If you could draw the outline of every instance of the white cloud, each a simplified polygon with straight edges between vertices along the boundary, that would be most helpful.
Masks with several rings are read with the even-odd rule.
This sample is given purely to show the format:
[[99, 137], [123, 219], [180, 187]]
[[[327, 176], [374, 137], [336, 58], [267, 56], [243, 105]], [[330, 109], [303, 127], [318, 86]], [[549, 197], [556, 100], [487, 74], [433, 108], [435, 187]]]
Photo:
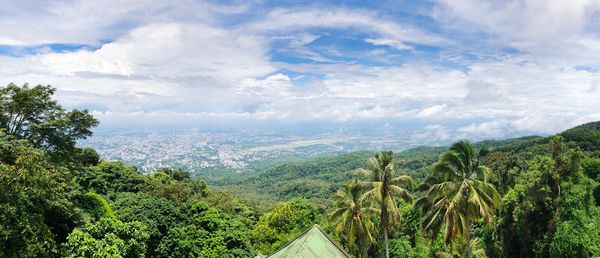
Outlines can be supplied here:
[[453, 137], [450, 130], [445, 126], [437, 124], [428, 125], [420, 132], [415, 132], [411, 137], [412, 141], [418, 144], [439, 144], [447, 142], [453, 139]]
[[457, 132], [462, 133], [461, 138], [474, 138], [481, 139], [491, 137], [500, 137], [505, 135], [510, 132], [511, 128], [508, 127], [510, 123], [508, 120], [500, 119], [500, 120], [478, 123], [473, 123], [465, 127], [459, 128]]
[[575, 126], [590, 122], [600, 121], [600, 113], [595, 113], [593, 114], [587, 115], [580, 117], [579, 117], [573, 121], [572, 120], [571, 126]]
[[565, 130], [575, 125], [570, 122], [577, 119], [578, 114], [574, 113], [566, 113], [562, 112], [558, 113], [544, 113], [536, 112], [527, 115], [523, 117], [512, 122], [511, 126], [517, 130], [522, 131], [537, 132], [541, 132], [549, 134]]
[[397, 40], [384, 38], [368, 38], [364, 40], [366, 41], [365, 42], [378, 46], [389, 46], [402, 50], [411, 49], [413, 48]]
[[[438, 1], [431, 15], [448, 33], [441, 36], [412, 24], [397, 21], [373, 11], [334, 7], [290, 9], [256, 10], [250, 4], [237, 7], [185, 0], [170, 2], [128, 0], [92, 2], [84, 1], [38, 2], [39, 8], [26, 13], [29, 4], [23, 1], [0, 7], [7, 16], [0, 17], [0, 44], [27, 46], [45, 43], [71, 43], [96, 45], [98, 49], [82, 49], [72, 52], [53, 52], [47, 46], [25, 56], [0, 56], [0, 75], [6, 82], [51, 84], [59, 88], [57, 97], [66, 107], [83, 107], [94, 109], [100, 118], [108, 121], [146, 119], [169, 121], [176, 119], [277, 119], [289, 121], [332, 120], [342, 121], [380, 119], [415, 120], [436, 123], [414, 139], [426, 137], [444, 140], [455, 138], [451, 128], [442, 124], [449, 121], [466, 124], [456, 132], [458, 136], [496, 137], [515, 132], [555, 132], [583, 122], [597, 120], [600, 107], [599, 72], [594, 68], [600, 67], [600, 34], [592, 29], [600, 27], [591, 17], [600, 7], [594, 1], [577, 1], [566, 6], [556, 2], [520, 1], [485, 2], [475, 1]], [[344, 31], [373, 46], [390, 46], [397, 49], [410, 49], [413, 43], [441, 48], [438, 61], [434, 50], [423, 58], [404, 57], [378, 66], [340, 54], [334, 43], [325, 51], [319, 52], [308, 46], [327, 36], [327, 32], [317, 33], [311, 29], [328, 29]], [[306, 62], [285, 61], [274, 56], [282, 49], [310, 60]], [[365, 55], [393, 55], [394, 48], [377, 48], [365, 50]], [[497, 50], [507, 47], [516, 48], [520, 53], [507, 54]], [[224, 16], [257, 12], [228, 21]], [[43, 30], [38, 24], [56, 24]], [[287, 43], [283, 48], [275, 43], [282, 40]], [[574, 69], [577, 64], [593, 69]], [[485, 38], [476, 38], [479, 33], [487, 33]], [[450, 66], [436, 61], [455, 62]], [[565, 20], [554, 24], [557, 16]], [[471, 46], [461, 40], [475, 42]]]
[[493, 102], [500, 101], [502, 97], [501, 93], [498, 92], [498, 88], [494, 84], [488, 83], [481, 81], [468, 81], [467, 87], [470, 89], [465, 97], [465, 101], [478, 103], [485, 102]]
[[600, 54], [600, 41], [597, 22], [594, 18], [600, 10], [600, 2], [593, 0], [563, 1], [528, 0], [507, 0], [482, 1], [472, 0], [438, 0], [432, 12], [432, 16], [444, 26], [454, 31], [489, 34], [489, 39], [483, 44], [499, 47], [512, 47], [533, 55], [537, 59], [571, 64], [586, 63], [598, 65]]
[[10, 1], [3, 1], [0, 7], [0, 36], [0, 43], [15, 45], [33, 45], [57, 43], [68, 43], [96, 45], [105, 40], [119, 37], [125, 34], [131, 29], [150, 23], [179, 21], [183, 20], [196, 23], [210, 23], [221, 15], [241, 12], [247, 9], [247, 5], [231, 6], [219, 5], [204, 1], [177, 0], [169, 1], [141, 0], [119, 0], [85, 1], [72, 0], [62, 1], [46, 1], [42, 0], [24, 1]]
[[176, 23], [155, 23], [134, 29], [126, 35], [115, 41], [104, 45], [99, 49], [94, 51], [82, 50], [66, 53], [53, 53], [37, 56], [40, 62], [57, 74], [68, 75], [84, 72], [125, 76], [150, 76], [171, 78], [195, 76], [213, 77], [218, 80], [234, 80], [247, 77], [260, 76], [275, 70], [267, 61], [265, 43], [259, 38], [254, 36], [237, 34], [226, 30], [210, 27], [200, 24], [191, 25]]
[[183, 112], [234, 109], [240, 104], [235, 101], [234, 85], [249, 78], [266, 75], [275, 70], [268, 60], [266, 54], [267, 48], [261, 38], [199, 24], [163, 23], [153, 23], [135, 29], [114, 41], [106, 44], [96, 50], [80, 50], [73, 52], [56, 52], [19, 57], [0, 57], [0, 73], [7, 82], [50, 84], [59, 88], [59, 96], [66, 106], [90, 106], [119, 112], [126, 111], [171, 109]]
[[366, 32], [374, 32], [386, 38], [387, 44], [395, 44], [399, 46], [406, 42], [435, 45], [447, 43], [447, 40], [439, 36], [431, 34], [412, 26], [400, 24], [385, 18], [380, 17], [375, 13], [366, 11], [341, 8], [312, 8], [301, 10], [277, 9], [272, 11], [264, 18], [250, 25], [249, 28], [260, 32], [270, 31], [293, 30], [300, 31], [307, 28], [346, 28], [357, 29]]
[[236, 89], [238, 91], [242, 94], [260, 95], [264, 95], [283, 96], [288, 95], [288, 92], [292, 86], [290, 78], [283, 74], [279, 73], [274, 75], [268, 76], [265, 80], [248, 79], [242, 82]]
[[448, 106], [445, 102], [444, 104], [436, 105], [429, 107], [424, 109], [415, 116], [418, 118], [434, 118], [439, 115], [444, 111], [447, 109]]

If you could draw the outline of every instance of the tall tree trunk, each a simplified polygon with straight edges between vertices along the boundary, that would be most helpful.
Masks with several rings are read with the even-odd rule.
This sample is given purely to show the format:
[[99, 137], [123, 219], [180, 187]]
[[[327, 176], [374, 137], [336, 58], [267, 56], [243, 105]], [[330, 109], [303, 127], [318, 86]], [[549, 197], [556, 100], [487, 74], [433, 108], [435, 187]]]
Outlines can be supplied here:
[[465, 238], [466, 238], [467, 257], [467, 258], [471, 258], [472, 257], [471, 250], [470, 230], [470, 223], [468, 218], [467, 218]]
[[470, 222], [468, 214], [468, 198], [467, 200], [466, 196], [469, 196], [469, 188], [467, 188], [465, 192], [464, 199], [465, 211], [464, 209], [466, 220], [466, 225], [465, 236], [467, 252], [467, 258], [471, 258], [472, 257], [471, 250], [470, 228]]
[[384, 240], [385, 250], [386, 258], [389, 258], [389, 253], [388, 238], [387, 227], [383, 229], [384, 236]]
[[362, 246], [361, 251], [362, 252], [361, 255], [362, 258], [367, 258], [368, 252], [368, 247], [367, 249], [366, 244]]
[[[382, 188], [382, 193], [381, 214], [381, 227], [383, 231], [384, 235], [384, 242], [386, 258], [390, 258], [389, 257], [388, 234], [387, 233], [389, 219], [388, 216], [388, 209], [386, 200], [387, 198], [387, 191], [385, 191], [385, 188]], [[386, 187], [385, 183], [383, 187]]]

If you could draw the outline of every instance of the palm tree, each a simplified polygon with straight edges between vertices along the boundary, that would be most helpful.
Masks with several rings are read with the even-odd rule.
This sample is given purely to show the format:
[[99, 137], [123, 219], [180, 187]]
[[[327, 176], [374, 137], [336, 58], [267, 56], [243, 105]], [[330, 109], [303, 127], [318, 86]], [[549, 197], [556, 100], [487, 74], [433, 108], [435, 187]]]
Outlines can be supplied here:
[[379, 210], [371, 207], [367, 200], [361, 198], [365, 188], [356, 179], [342, 185], [332, 198], [336, 203], [336, 209], [329, 214], [330, 218], [336, 222], [335, 232], [338, 236], [344, 233], [348, 247], [353, 247], [358, 239], [359, 245], [359, 250], [362, 257], [367, 257], [367, 252], [369, 248], [374, 241], [375, 225], [371, 218], [379, 214]]
[[[436, 253], [436, 256], [442, 258], [457, 258], [466, 257], [467, 243], [462, 237], [458, 236], [454, 241], [454, 244], [452, 245], [450, 250], [446, 251], [441, 251]], [[487, 258], [485, 250], [482, 246], [482, 242], [480, 238], [475, 238], [471, 240], [470, 247], [473, 251], [472, 250], [472, 255], [476, 258]]]
[[490, 169], [482, 165], [482, 159], [488, 151], [482, 150], [478, 151], [467, 141], [460, 141], [453, 144], [448, 151], [441, 155], [437, 163], [433, 165], [432, 181], [438, 181], [431, 184], [424, 200], [426, 213], [424, 222], [425, 230], [433, 232], [433, 238], [443, 226], [445, 242], [449, 242], [458, 236], [464, 237], [466, 244], [466, 254], [467, 258], [472, 258], [470, 232], [470, 225], [473, 220], [482, 219], [490, 222], [494, 210], [499, 206], [500, 196], [493, 185], [487, 181], [491, 173]]
[[409, 176], [404, 175], [396, 177], [397, 170], [393, 161], [393, 152], [389, 151], [385, 151], [374, 155], [376, 156], [368, 159], [368, 169], [358, 169], [357, 174], [363, 175], [368, 181], [362, 184], [371, 189], [363, 194], [363, 198], [376, 201], [380, 206], [380, 228], [383, 233], [386, 257], [389, 258], [388, 231], [390, 225], [398, 220], [399, 213], [395, 197], [398, 197], [408, 202], [412, 202], [412, 196], [401, 186], [406, 185], [412, 186], [414, 183], [413, 179]]

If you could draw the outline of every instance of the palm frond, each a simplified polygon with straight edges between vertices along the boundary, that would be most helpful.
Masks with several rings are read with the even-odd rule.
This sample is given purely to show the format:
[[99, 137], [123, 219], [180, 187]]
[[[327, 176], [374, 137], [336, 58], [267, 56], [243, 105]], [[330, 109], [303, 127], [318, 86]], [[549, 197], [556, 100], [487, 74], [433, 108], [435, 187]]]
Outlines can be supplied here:
[[336, 202], [335, 206], [338, 207], [329, 213], [329, 217], [335, 221], [335, 234], [344, 239], [347, 244], [351, 247], [358, 243], [362, 250], [369, 247], [374, 240], [373, 234], [376, 230], [371, 219], [374, 215], [377, 215], [377, 210], [368, 206], [369, 202], [363, 199], [366, 187], [357, 180], [353, 180], [342, 185], [332, 198]]
[[415, 182], [411, 176], [406, 175], [403, 175], [396, 177], [391, 180], [391, 184], [396, 186], [405, 185], [410, 187], [414, 187], [415, 183]]
[[417, 204], [424, 212], [424, 219], [423, 226], [426, 231], [436, 234], [442, 229], [444, 233], [444, 238], [447, 242], [465, 234], [470, 222], [476, 219], [484, 219], [490, 222], [494, 210], [500, 205], [501, 197], [493, 185], [487, 181], [494, 175], [490, 169], [481, 165], [481, 158], [487, 154], [486, 150], [477, 151], [468, 141], [459, 141], [451, 145], [448, 151], [440, 155], [438, 162], [432, 166], [432, 175], [425, 182], [430, 186], [425, 197], [420, 199]]
[[354, 174], [357, 175], [361, 176], [367, 179], [373, 178], [374, 176], [374, 172], [372, 170], [368, 170], [363, 168], [359, 168], [355, 170], [354, 169]]
[[412, 202], [413, 200], [412, 195], [407, 191], [403, 188], [395, 185], [391, 185], [390, 187], [392, 195], [400, 197], [403, 200], [407, 202]]

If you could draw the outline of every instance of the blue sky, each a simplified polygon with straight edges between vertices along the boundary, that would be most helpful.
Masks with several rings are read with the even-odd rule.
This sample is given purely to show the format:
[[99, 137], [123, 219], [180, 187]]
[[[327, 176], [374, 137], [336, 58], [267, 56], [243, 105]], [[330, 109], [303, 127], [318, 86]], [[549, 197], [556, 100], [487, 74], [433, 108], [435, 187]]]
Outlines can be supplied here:
[[515, 134], [556, 132], [578, 124], [600, 119], [600, 3], [596, 1], [504, 1], [447, 0], [427, 1], [208, 1], [181, 0], [169, 1], [117, 0], [111, 1], [4, 1], [0, 8], [0, 77], [5, 83], [51, 84], [58, 89], [57, 98], [67, 108], [88, 108], [105, 124], [123, 125], [219, 122], [242, 121], [256, 123], [314, 123], [326, 121], [357, 124], [375, 121], [422, 124], [437, 137], [501, 137]]

